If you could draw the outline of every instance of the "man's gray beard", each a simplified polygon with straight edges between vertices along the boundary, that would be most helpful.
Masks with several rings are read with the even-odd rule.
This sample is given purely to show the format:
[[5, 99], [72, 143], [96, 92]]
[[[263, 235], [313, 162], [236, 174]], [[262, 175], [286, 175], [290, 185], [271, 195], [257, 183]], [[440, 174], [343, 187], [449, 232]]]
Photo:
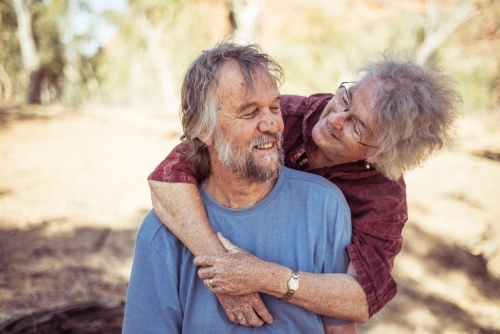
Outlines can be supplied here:
[[254, 146], [267, 142], [271, 139], [271, 135], [263, 135], [253, 140], [249, 147], [245, 150], [235, 147], [232, 142], [228, 141], [220, 129], [215, 135], [214, 144], [214, 148], [217, 154], [218, 159], [223, 166], [227, 168], [239, 178], [252, 183], [261, 183], [267, 180], [273, 179], [278, 177], [284, 165], [284, 154], [282, 146], [283, 138], [280, 132], [275, 134], [277, 149], [276, 153], [268, 155], [264, 158], [266, 163], [275, 163], [269, 167], [264, 167], [256, 162], [252, 154]]

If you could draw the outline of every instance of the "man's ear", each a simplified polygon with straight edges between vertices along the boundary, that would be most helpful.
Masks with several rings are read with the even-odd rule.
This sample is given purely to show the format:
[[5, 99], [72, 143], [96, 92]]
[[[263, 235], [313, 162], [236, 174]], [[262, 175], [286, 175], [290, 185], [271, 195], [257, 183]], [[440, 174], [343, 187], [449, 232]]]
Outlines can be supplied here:
[[214, 140], [213, 142], [212, 136], [209, 137], [204, 134], [200, 134], [202, 135], [198, 136], [198, 139], [204, 143], [207, 147], [210, 147], [214, 145]]

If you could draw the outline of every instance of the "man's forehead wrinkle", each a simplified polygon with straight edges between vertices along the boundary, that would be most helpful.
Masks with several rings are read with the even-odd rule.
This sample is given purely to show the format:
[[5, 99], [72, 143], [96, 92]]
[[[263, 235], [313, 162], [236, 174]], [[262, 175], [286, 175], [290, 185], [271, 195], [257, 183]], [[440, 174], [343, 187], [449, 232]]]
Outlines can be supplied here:
[[[249, 71], [242, 70], [241, 65], [234, 61], [228, 61], [223, 67], [219, 75], [218, 85], [212, 93], [217, 102], [219, 111], [226, 108], [230, 108], [235, 115], [262, 102], [256, 98], [260, 91], [264, 91], [269, 92], [277, 88], [276, 80], [273, 75], [264, 69], [254, 68]], [[279, 90], [269, 103], [279, 100], [281, 96]], [[248, 74], [251, 76], [244, 76]]]

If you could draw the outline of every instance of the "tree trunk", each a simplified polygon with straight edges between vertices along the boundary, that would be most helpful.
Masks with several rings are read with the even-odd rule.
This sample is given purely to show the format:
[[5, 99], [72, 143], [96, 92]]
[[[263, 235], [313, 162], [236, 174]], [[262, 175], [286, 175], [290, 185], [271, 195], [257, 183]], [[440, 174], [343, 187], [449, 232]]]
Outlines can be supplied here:
[[169, 112], [174, 112], [179, 109], [180, 99], [177, 92], [177, 86], [167, 58], [167, 52], [162, 47], [162, 38], [168, 24], [165, 22], [156, 27], [145, 15], [138, 16], [138, 26], [140, 27], [141, 35], [145, 41], [147, 53], [151, 58], [154, 64], [157, 78], [159, 82], [162, 96], [165, 105]]
[[29, 78], [28, 97], [28, 103], [31, 104], [41, 104], [41, 91], [43, 74], [41, 70], [42, 69], [38, 69], [30, 72]]
[[[416, 61], [421, 64], [424, 64], [427, 60], [439, 47], [458, 27], [467, 21], [478, 13], [477, 9], [474, 6], [474, 0], [466, 0], [458, 1], [457, 6], [451, 14], [439, 10], [441, 4], [436, 4], [429, 0], [425, 2], [427, 10], [424, 27], [425, 34], [425, 38], [416, 51]], [[446, 20], [442, 19], [447, 16]]]
[[40, 67], [40, 59], [36, 47], [32, 27], [32, 14], [31, 12], [32, 0], [13, 0], [14, 9], [17, 17], [18, 35], [23, 61], [24, 67], [29, 76], [28, 101], [31, 104], [41, 104], [40, 94], [42, 73]]
[[91, 64], [85, 57], [81, 57], [82, 70], [85, 77], [85, 81], [90, 94], [91, 102], [96, 103], [102, 103], [102, 96], [99, 83], [95, 75]]
[[228, 0], [226, 2], [229, 12], [229, 17], [233, 31], [233, 37], [245, 43], [258, 43], [258, 32], [260, 25], [263, 12], [266, 4], [266, 0]]
[[11, 103], [13, 92], [12, 83], [7, 73], [2, 65], [0, 63], [0, 81], [2, 85], [2, 105], [6, 105]]

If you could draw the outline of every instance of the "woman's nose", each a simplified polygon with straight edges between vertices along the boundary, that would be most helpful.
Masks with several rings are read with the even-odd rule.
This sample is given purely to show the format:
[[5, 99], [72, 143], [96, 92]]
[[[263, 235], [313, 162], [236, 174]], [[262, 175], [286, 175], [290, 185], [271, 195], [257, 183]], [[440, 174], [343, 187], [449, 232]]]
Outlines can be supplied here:
[[342, 112], [344, 111], [336, 112], [334, 111], [329, 114], [327, 120], [329, 124], [338, 128], [342, 128], [346, 120], [349, 116], [349, 112]]

